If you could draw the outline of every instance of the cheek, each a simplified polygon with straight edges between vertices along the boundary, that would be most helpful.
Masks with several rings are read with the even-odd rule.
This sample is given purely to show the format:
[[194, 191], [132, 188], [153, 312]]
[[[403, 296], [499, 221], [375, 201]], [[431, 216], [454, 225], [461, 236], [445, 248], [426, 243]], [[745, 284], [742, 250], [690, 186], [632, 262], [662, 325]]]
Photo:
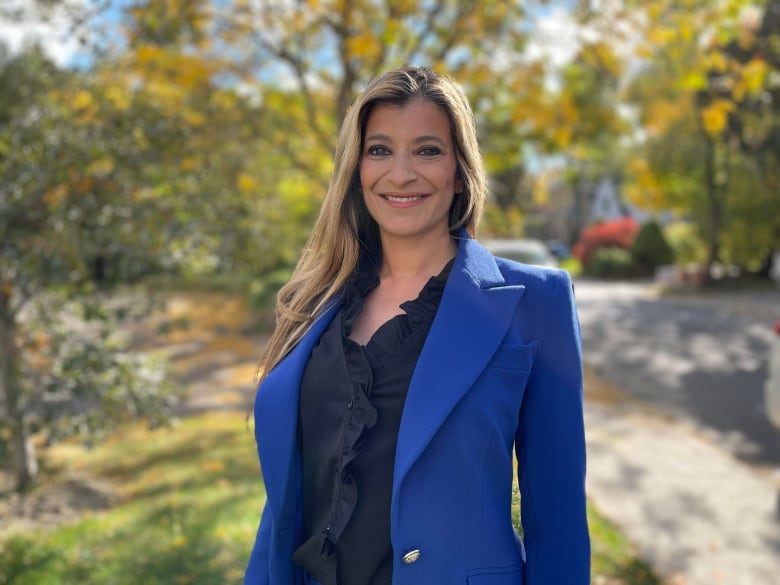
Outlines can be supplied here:
[[369, 211], [369, 214], [373, 216], [371, 209], [373, 198], [368, 196], [371, 190], [372, 182], [370, 176], [370, 171], [367, 171], [362, 165], [359, 170], [359, 182], [360, 192], [359, 197], [362, 202], [364, 207]]
[[365, 165], [361, 165], [359, 172], [359, 178], [361, 190], [364, 194], [370, 190], [373, 182], [371, 169], [366, 167]]

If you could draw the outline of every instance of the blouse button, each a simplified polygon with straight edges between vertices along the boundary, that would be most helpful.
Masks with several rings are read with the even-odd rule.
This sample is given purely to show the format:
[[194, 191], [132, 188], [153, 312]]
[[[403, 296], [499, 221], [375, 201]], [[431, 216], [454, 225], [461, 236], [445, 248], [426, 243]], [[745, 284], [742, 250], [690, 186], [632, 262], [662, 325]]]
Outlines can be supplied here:
[[350, 399], [347, 403], [347, 407], [348, 409], [352, 409], [354, 405], [354, 404], [353, 400]]
[[415, 562], [419, 559], [421, 555], [421, 551], [419, 549], [415, 549], [408, 552], [402, 557], [402, 561], [406, 564], [411, 564]]

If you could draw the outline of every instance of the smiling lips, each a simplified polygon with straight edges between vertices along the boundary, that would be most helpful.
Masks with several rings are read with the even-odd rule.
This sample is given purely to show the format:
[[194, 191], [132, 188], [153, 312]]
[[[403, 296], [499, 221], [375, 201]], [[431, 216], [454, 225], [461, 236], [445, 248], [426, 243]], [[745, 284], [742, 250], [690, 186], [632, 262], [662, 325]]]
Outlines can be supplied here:
[[410, 206], [429, 196], [426, 194], [417, 193], [413, 194], [394, 194], [382, 193], [378, 195], [386, 201], [392, 204], [396, 207], [403, 207]]

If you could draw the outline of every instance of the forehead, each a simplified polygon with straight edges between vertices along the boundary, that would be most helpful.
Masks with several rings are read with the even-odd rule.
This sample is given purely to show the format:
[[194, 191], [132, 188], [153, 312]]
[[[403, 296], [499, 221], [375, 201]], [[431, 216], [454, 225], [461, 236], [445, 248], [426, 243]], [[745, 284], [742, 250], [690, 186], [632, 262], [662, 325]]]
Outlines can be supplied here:
[[432, 102], [422, 99], [416, 99], [402, 106], [381, 103], [374, 106], [368, 116], [366, 124], [366, 139], [371, 139], [373, 135], [378, 134], [395, 139], [413, 139], [417, 136], [424, 135], [431, 135], [436, 136], [448, 142], [451, 140], [451, 127], [449, 119], [443, 108]]

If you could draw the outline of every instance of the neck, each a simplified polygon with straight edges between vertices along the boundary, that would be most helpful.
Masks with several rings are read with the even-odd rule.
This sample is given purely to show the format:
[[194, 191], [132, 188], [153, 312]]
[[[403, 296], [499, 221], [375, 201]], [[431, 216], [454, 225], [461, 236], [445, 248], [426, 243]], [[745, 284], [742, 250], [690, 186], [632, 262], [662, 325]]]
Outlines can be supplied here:
[[447, 232], [445, 235], [438, 234], [415, 239], [407, 238], [394, 238], [390, 236], [382, 236], [382, 260], [380, 268], [380, 279], [414, 280], [431, 277], [439, 273], [447, 262], [454, 257], [457, 251], [457, 245]]

